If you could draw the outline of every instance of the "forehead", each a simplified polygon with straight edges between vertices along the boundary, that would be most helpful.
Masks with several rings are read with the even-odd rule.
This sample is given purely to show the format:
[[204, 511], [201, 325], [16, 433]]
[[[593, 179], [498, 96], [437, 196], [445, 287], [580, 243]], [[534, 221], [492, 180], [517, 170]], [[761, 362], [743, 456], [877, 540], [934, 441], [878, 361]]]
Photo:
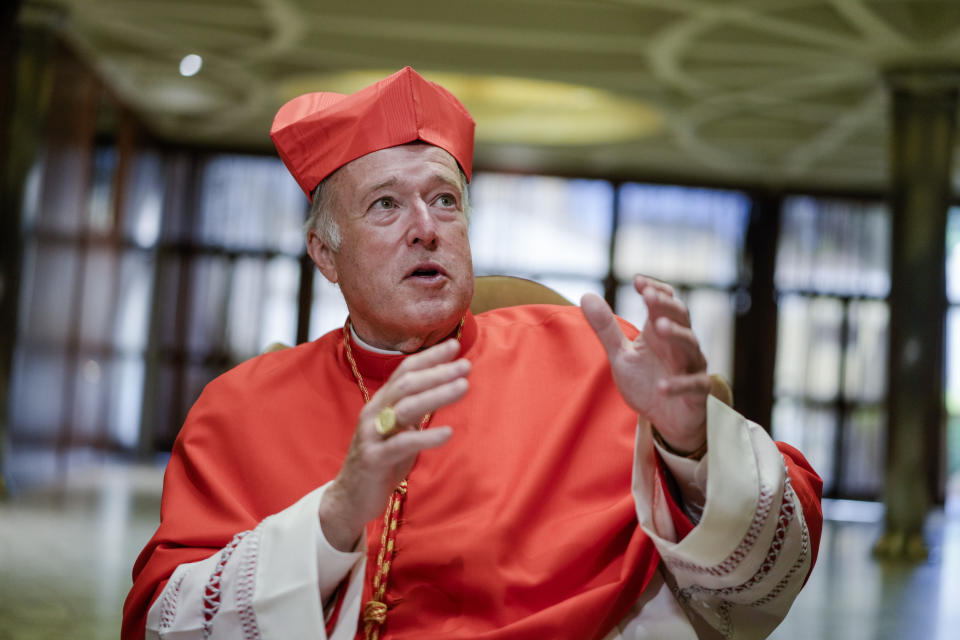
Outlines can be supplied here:
[[447, 181], [456, 186], [460, 186], [460, 169], [455, 159], [446, 151], [438, 147], [422, 143], [414, 143], [379, 150], [356, 159], [336, 171], [335, 178], [341, 187], [360, 195], [386, 182], [401, 183], [429, 180]]

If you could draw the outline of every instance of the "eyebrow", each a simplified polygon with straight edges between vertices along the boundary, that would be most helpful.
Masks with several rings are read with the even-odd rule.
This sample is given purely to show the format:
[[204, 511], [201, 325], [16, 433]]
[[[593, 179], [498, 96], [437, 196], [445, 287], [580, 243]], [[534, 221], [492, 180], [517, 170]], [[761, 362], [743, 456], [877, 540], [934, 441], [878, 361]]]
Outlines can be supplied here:
[[[433, 182], [439, 182], [447, 184], [460, 190], [462, 186], [460, 180], [456, 178], [452, 178], [440, 172], [435, 172], [429, 176], [429, 180]], [[379, 190], [397, 185], [400, 181], [399, 177], [394, 176], [376, 184], [365, 190], [368, 197]]]
[[393, 186], [399, 182], [398, 178], [393, 177], [386, 180], [376, 184], [366, 190], [367, 194], [371, 194], [377, 191], [387, 187]]

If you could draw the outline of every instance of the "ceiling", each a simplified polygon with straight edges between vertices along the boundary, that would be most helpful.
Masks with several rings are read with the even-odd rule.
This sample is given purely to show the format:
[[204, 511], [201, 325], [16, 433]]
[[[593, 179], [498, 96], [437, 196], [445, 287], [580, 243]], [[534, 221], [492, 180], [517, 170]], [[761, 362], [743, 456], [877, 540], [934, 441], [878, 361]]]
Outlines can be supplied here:
[[[960, 67], [960, 2], [953, 0], [515, 0], [406, 2], [271, 0], [24, 0], [21, 21], [30, 22], [58, 7], [57, 29], [162, 139], [269, 151], [268, 127], [278, 106], [301, 91], [351, 88], [358, 79], [343, 72], [372, 71], [385, 75], [407, 64], [447, 85], [458, 82], [468, 94], [477, 83], [498, 80], [501, 93], [514, 98], [496, 106], [460, 96], [478, 119], [477, 167], [658, 179], [848, 189], [881, 189], [885, 181], [888, 99], [883, 70], [898, 66]], [[180, 59], [192, 53], [203, 57], [203, 68], [191, 78], [179, 75]], [[518, 78], [541, 82], [521, 89]]]

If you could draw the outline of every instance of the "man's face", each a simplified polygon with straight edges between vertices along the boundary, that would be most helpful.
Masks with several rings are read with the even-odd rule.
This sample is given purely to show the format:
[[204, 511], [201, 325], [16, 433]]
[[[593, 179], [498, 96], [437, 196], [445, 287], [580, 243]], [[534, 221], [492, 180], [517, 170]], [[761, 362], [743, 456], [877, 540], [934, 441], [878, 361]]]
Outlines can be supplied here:
[[356, 332], [374, 346], [411, 351], [434, 344], [452, 331], [469, 306], [473, 293], [473, 272], [459, 168], [455, 160], [443, 149], [424, 144], [410, 144], [376, 151], [348, 163], [329, 178], [326, 195], [340, 229], [342, 239], [338, 251], [326, 245], [313, 230], [308, 235], [309, 252], [326, 278], [340, 285]]

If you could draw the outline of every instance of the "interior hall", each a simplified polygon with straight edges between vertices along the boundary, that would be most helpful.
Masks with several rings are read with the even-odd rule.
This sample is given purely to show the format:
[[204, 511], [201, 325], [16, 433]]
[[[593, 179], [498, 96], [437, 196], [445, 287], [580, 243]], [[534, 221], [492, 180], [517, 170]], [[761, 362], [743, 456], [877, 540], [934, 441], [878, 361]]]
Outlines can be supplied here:
[[0, 9], [0, 639], [116, 639], [135, 557], [157, 527], [164, 465], [189, 409], [209, 380], [277, 343], [296, 345], [343, 326], [348, 310], [339, 289], [324, 279], [306, 253], [303, 226], [309, 204], [270, 144], [270, 122], [282, 103], [310, 90], [353, 92], [407, 65], [459, 96], [477, 122], [470, 239], [476, 275], [512, 275], [543, 283], [575, 304], [585, 292], [599, 293], [624, 319], [642, 327], [647, 311], [631, 290], [632, 274], [644, 273], [672, 284], [687, 305], [710, 371], [729, 380], [736, 410], [803, 452], [823, 479], [825, 524], [817, 566], [773, 639], [952, 639], [960, 625], [960, 169], [954, 164], [960, 76], [960, 4], [947, 0], [493, 0], [489, 2], [273, 0], [7, 0]]

